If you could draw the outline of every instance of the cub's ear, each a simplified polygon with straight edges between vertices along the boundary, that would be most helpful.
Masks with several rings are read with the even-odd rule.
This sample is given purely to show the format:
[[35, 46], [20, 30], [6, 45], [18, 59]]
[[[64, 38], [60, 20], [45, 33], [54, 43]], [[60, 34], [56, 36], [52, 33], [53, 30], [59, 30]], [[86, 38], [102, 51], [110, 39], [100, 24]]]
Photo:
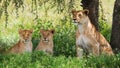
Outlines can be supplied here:
[[73, 13], [77, 11], [74, 9], [70, 12]]
[[40, 29], [40, 33], [43, 33], [44, 31], [44, 29]]
[[86, 16], [87, 15], [89, 14], [89, 10], [88, 9], [84, 9], [83, 12]]
[[23, 30], [19, 29], [18, 31], [20, 35], [21, 34]]
[[53, 35], [55, 32], [55, 30], [53, 29], [51, 30], [50, 30]]
[[33, 33], [33, 29], [28, 30], [31, 32], [29, 33]]

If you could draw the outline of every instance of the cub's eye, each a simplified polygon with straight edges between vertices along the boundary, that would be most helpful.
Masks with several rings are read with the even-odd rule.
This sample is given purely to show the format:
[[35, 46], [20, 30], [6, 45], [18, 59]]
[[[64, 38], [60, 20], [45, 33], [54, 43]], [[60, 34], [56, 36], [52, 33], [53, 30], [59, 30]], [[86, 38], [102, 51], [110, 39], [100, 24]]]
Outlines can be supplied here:
[[29, 34], [26, 35], [29, 36]]
[[49, 32], [47, 35], [49, 36]]
[[47, 36], [51, 35], [49, 34], [51, 33], [47, 33]]
[[24, 34], [20, 35], [24, 37], [25, 35]]
[[83, 15], [79, 14], [79, 18], [80, 17]]

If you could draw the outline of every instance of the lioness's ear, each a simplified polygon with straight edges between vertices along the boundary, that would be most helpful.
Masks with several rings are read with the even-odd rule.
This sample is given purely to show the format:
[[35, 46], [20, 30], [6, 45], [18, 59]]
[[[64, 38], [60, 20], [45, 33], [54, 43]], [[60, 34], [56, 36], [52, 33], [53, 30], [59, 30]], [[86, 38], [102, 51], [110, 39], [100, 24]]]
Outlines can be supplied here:
[[89, 10], [88, 9], [84, 9], [83, 12], [84, 14], [88, 15], [89, 14]]
[[74, 9], [70, 12], [73, 13], [77, 11]]
[[50, 30], [53, 35], [55, 32], [55, 30], [53, 29], [51, 30]]

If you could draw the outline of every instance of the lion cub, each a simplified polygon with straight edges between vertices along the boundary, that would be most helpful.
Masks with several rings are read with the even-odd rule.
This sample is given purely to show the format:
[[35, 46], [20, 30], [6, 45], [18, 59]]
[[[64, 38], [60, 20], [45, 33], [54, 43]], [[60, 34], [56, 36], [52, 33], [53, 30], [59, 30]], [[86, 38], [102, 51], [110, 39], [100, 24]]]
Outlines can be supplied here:
[[33, 45], [32, 44], [31, 39], [33, 30], [19, 30], [20, 40], [17, 42], [19, 43], [17, 43], [6, 52], [8, 53], [12, 53], [17, 54], [20, 53], [18, 54], [22, 53], [27, 52], [32, 52]]
[[107, 41], [103, 36], [103, 35], [98, 32], [92, 24], [88, 16], [89, 11], [86, 9], [84, 10], [80, 10], [78, 11], [74, 10], [72, 11], [73, 19], [74, 23], [76, 23], [78, 27], [77, 31], [76, 32], [76, 48], [77, 56], [80, 57], [82, 56], [83, 52], [85, 52], [89, 54], [90, 53], [95, 54], [93, 55], [98, 55], [102, 53], [109, 54], [107, 55], [112, 55], [113, 53], [112, 49], [110, 45]]
[[53, 35], [55, 31], [56, 30], [45, 30], [41, 29], [40, 31], [41, 33], [41, 39], [38, 45], [35, 50], [43, 51], [51, 55], [53, 54], [53, 45], [54, 47], [53, 40]]

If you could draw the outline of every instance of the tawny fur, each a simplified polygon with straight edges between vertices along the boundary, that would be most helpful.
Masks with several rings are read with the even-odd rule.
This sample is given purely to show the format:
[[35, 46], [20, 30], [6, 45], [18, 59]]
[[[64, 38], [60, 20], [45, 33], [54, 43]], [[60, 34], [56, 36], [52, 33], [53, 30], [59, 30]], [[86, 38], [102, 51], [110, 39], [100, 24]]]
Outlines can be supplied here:
[[54, 30], [42, 30], [44, 29], [40, 30], [41, 34], [41, 39], [38, 45], [35, 50], [47, 52], [45, 53], [52, 55], [53, 53], [53, 46], [54, 46], [53, 42], [53, 38]]
[[31, 39], [33, 30], [19, 30], [20, 40], [17, 42], [19, 43], [17, 43], [6, 52], [7, 53], [20, 54], [26, 52], [32, 52], [33, 45], [32, 44]]
[[107, 41], [103, 36], [103, 35], [98, 32], [95, 28], [90, 21], [89, 17], [88, 16], [89, 11], [87, 10], [78, 10], [80, 11], [73, 10], [72, 12], [74, 24], [75, 22], [78, 26], [78, 28], [76, 32], [76, 48], [77, 56], [80, 57], [81, 57], [83, 53], [82, 49], [86, 52], [90, 53], [89, 54], [91, 53], [95, 55], [98, 55], [104, 53], [104, 54], [113, 55], [113, 53], [112, 49], [110, 45]]

